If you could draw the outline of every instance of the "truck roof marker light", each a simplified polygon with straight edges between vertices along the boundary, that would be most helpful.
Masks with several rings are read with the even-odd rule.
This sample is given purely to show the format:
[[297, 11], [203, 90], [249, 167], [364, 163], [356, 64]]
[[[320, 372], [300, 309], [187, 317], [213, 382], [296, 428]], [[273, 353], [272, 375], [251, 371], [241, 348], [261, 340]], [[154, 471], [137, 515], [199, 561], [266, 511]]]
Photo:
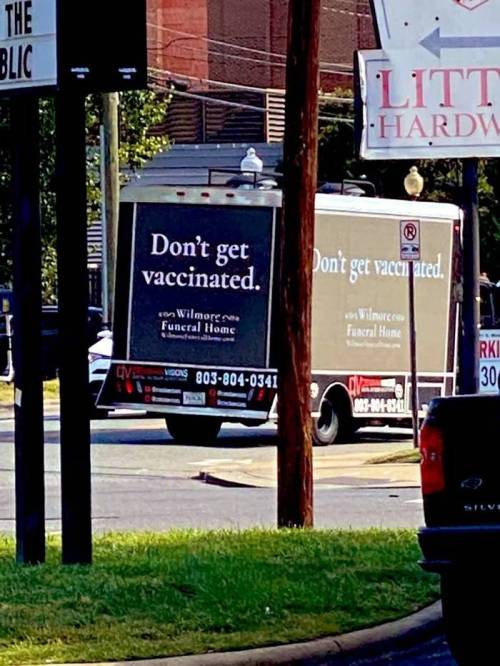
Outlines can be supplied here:
[[234, 196], [234, 193], [226, 193], [226, 197], [229, 198], [234, 198], [235, 194]]
[[428, 495], [444, 491], [445, 487], [445, 483], [443, 457], [444, 441], [442, 430], [435, 426], [424, 421], [420, 434], [421, 469], [422, 495]]
[[208, 192], [201, 192], [201, 197], [208, 198], [210, 197], [210, 193]]
[[186, 195], [186, 192], [184, 191], [177, 191], [176, 194], [177, 196], [181, 197]]

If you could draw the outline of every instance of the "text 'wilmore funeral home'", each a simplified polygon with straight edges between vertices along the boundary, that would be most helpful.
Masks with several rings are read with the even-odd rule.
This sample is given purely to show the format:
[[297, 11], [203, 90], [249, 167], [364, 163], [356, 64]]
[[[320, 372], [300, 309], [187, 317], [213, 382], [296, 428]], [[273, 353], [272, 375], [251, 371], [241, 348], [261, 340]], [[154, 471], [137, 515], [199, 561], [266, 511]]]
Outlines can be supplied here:
[[486, 66], [434, 66], [408, 67], [403, 63], [394, 63], [381, 51], [371, 51], [362, 62], [361, 73], [365, 119], [364, 126], [366, 150], [379, 154], [380, 159], [391, 156], [391, 150], [408, 149], [408, 158], [413, 155], [426, 156], [426, 148], [430, 157], [447, 157], [451, 150], [457, 158], [477, 148], [477, 155], [499, 154], [500, 132], [500, 63]]
[[0, 0], [0, 89], [7, 89], [37, 86], [54, 85], [57, 79], [56, 40], [56, 9], [55, 0]]

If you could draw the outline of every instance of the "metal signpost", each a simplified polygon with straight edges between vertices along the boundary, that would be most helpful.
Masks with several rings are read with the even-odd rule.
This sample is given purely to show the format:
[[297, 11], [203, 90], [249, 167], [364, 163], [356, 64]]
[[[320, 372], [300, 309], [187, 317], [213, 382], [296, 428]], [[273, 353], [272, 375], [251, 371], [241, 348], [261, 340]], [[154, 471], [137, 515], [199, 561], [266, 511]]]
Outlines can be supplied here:
[[436, 159], [464, 158], [464, 297], [460, 384], [461, 393], [475, 393], [478, 389], [479, 327], [479, 239], [477, 201], [477, 158], [498, 156], [500, 152], [500, 67], [500, 29], [495, 36], [495, 28], [498, 24], [498, 0], [436, 0], [431, 3], [406, 3], [399, 0], [372, 0], [378, 32], [380, 50], [358, 52], [359, 80], [359, 93], [360, 156], [366, 159]]
[[146, 86], [146, 0], [135, 0], [126, 11], [118, 0], [88, 0], [77, 14], [73, 4], [64, 0], [0, 0], [0, 94], [17, 96], [12, 102], [14, 202], [13, 206], [15, 235], [14, 282], [16, 457], [16, 524], [18, 561], [33, 563], [43, 561], [45, 548], [43, 457], [43, 425], [41, 355], [40, 199], [38, 177], [38, 96], [47, 93], [56, 94], [56, 117], [59, 317], [60, 353], [62, 525], [63, 563], [89, 563], [92, 557], [90, 495], [90, 441], [87, 342], [86, 188], [85, 95], [92, 92], [140, 88]]
[[411, 404], [414, 448], [418, 448], [418, 414], [419, 410], [416, 341], [415, 297], [414, 280], [414, 261], [419, 261], [421, 256], [420, 233], [420, 220], [400, 220], [400, 260], [409, 262], [409, 336], [410, 344]]

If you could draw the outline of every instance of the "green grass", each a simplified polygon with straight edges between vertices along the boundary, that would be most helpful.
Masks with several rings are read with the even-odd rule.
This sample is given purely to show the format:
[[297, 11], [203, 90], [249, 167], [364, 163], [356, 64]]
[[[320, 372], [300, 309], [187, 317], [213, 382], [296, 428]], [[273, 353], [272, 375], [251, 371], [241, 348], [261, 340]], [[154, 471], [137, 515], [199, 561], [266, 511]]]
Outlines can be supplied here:
[[437, 578], [423, 572], [417, 564], [419, 552], [414, 531], [263, 531], [256, 530], [244, 532], [211, 532], [177, 531], [161, 534], [113, 534], [95, 539], [94, 566], [59, 566], [60, 541], [50, 537], [47, 564], [36, 567], [15, 565], [13, 539], [0, 539], [0, 665], [17, 665], [50, 662], [120, 660], [244, 648], [290, 642], [348, 631], [404, 616], [434, 601], [438, 596]]
[[413, 448], [411, 450], [399, 451], [385, 455], [369, 459], [365, 464], [379, 464], [402, 463], [420, 463], [421, 457], [420, 450]]
[[[0, 406], [5, 407], [12, 406], [14, 401], [14, 383], [8, 384], [4, 382], [0, 382]], [[58, 399], [59, 395], [59, 384], [58, 380], [51, 380], [44, 382], [43, 386], [44, 400], [51, 400]]]

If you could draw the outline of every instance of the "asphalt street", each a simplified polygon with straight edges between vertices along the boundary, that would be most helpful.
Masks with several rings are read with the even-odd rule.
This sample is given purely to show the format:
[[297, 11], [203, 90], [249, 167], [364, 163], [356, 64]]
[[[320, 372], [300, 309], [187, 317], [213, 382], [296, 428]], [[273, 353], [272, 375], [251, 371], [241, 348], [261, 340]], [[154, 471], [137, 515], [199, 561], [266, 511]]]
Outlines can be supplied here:
[[[205, 483], [197, 477], [214, 463], [235, 470], [260, 462], [274, 462], [276, 454], [276, 436], [273, 427], [251, 429], [235, 426], [225, 427], [222, 435], [215, 444], [200, 446], [183, 446], [174, 444], [168, 435], [162, 421], [157, 419], [111, 419], [93, 422], [92, 444], [93, 529], [96, 533], [113, 530], [160, 530], [178, 527], [246, 528], [253, 526], [274, 527], [276, 523], [276, 492], [274, 488], [252, 488], [222, 487]], [[347, 476], [343, 481], [345, 488], [322, 482], [315, 486], [315, 523], [317, 527], [401, 527], [416, 528], [423, 522], [419, 488], [388, 488], [352, 487]], [[0, 531], [14, 533], [14, 467], [13, 422], [10, 418], [0, 421]], [[59, 423], [56, 416], [46, 418], [46, 496], [47, 530], [58, 533], [60, 526]], [[367, 434], [368, 441], [373, 441], [374, 452], [378, 447], [377, 438]], [[321, 448], [315, 456], [325, 454]]]
[[[414, 648], [401, 652], [395, 652], [354, 660], [347, 659], [344, 666], [456, 666], [456, 662], [452, 657], [446, 643], [442, 637], [438, 637]], [[476, 666], [487, 666], [479, 664]]]

